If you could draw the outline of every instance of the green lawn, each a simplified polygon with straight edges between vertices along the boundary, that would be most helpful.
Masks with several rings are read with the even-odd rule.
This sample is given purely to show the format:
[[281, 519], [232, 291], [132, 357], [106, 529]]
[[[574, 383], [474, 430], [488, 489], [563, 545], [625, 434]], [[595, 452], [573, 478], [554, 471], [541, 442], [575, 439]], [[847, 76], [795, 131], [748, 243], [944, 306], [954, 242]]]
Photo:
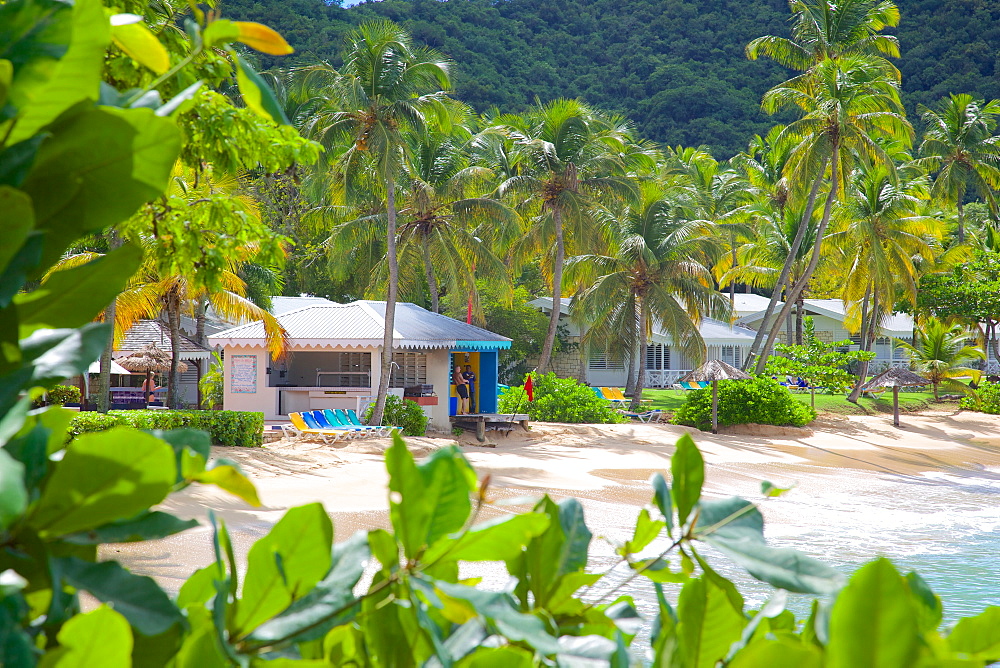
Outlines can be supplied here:
[[[836, 395], [817, 393], [815, 399], [817, 412], [850, 415], [865, 415], [892, 412], [892, 394], [887, 391], [879, 399], [861, 398], [858, 406], [848, 402], [845, 395], [840, 394]], [[684, 403], [685, 390], [661, 389], [646, 389], [643, 398], [653, 400], [649, 407], [673, 413]], [[926, 408], [954, 406], [955, 402], [944, 402], [934, 403], [932, 392], [900, 392], [900, 408], [904, 411], [920, 410]], [[793, 393], [796, 399], [808, 405], [810, 401], [810, 394]]]

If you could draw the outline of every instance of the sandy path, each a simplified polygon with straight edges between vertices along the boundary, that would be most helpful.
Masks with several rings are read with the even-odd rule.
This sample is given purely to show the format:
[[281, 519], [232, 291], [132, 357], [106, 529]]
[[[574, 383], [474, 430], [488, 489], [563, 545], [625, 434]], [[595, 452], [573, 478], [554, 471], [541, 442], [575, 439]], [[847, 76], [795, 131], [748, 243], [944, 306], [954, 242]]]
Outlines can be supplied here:
[[[806, 430], [743, 427], [721, 435], [692, 432], [707, 461], [706, 490], [711, 494], [756, 496], [762, 478], [780, 485], [798, 483], [803, 494], [818, 491], [835, 476], [914, 476], [930, 470], [966, 477], [999, 478], [985, 468], [1000, 466], [1000, 422], [997, 417], [967, 412], [933, 412], [904, 416], [904, 429], [894, 429], [888, 416], [823, 417]], [[215, 448], [212, 454], [237, 460], [257, 487], [264, 506], [256, 509], [211, 488], [195, 487], [171, 498], [163, 507], [181, 517], [199, 519], [203, 527], [161, 541], [104, 547], [104, 555], [117, 558], [135, 571], [155, 576], [168, 590], [175, 591], [192, 570], [212, 561], [212, 547], [206, 519], [210, 509], [227, 522], [241, 556], [289, 507], [320, 500], [334, 519], [338, 541], [357, 530], [387, 525], [386, 477], [381, 455], [389, 440], [376, 440], [336, 447], [314, 442], [280, 441], [259, 449]], [[688, 429], [669, 425], [632, 424], [599, 426], [535, 424], [529, 434], [517, 429], [508, 437], [496, 437], [494, 447], [481, 447], [470, 435], [459, 439], [464, 451], [481, 476], [490, 473], [495, 497], [548, 494], [579, 497], [598, 512], [587, 515], [600, 525], [602, 513], [635, 515], [635, 508], [648, 502], [651, 494], [646, 482], [653, 471], [668, 469], [675, 439]], [[451, 437], [407, 439], [417, 457], [456, 440]]]

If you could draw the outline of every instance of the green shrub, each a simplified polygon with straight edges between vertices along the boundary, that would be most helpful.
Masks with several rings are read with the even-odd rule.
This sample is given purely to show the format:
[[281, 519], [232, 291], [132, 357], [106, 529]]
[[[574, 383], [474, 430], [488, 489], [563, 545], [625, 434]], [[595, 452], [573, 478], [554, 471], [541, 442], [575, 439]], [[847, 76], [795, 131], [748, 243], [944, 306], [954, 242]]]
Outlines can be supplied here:
[[128, 426], [144, 430], [167, 430], [185, 428], [201, 430], [208, 433], [213, 444], [237, 447], [258, 447], [262, 445], [262, 434], [264, 423], [263, 413], [238, 411], [133, 410], [121, 411], [111, 411], [106, 414], [94, 412], [82, 412], [75, 416], [70, 424], [69, 433], [71, 439], [81, 434], [102, 431], [118, 426]]
[[[766, 377], [757, 377], [750, 380], [734, 381], [719, 381], [718, 386], [718, 422], [720, 426], [751, 423], [785, 426], [804, 426], [816, 418], [816, 411], [796, 400], [787, 389], [774, 380]], [[689, 391], [686, 395], [686, 401], [676, 413], [674, 423], [696, 427], [702, 430], [711, 429], [712, 391], [710, 387], [705, 389]]]
[[[406, 400], [394, 395], [387, 395], [382, 424], [396, 426], [402, 428], [404, 435], [413, 436], [421, 436], [425, 435], [428, 419], [423, 410], [416, 402]], [[371, 404], [365, 412], [365, 422], [369, 424], [375, 404]]]
[[983, 383], [978, 389], [973, 391], [970, 396], [964, 397], [960, 399], [960, 408], [981, 412], [989, 414], [1000, 415], [1000, 383]]
[[199, 390], [202, 396], [202, 400], [201, 407], [209, 409], [223, 405], [224, 393], [224, 363], [217, 351], [213, 355], [213, 361], [208, 371], [203, 375], [199, 381]]
[[527, 413], [532, 420], [544, 422], [583, 423], [620, 423], [628, 421], [622, 414], [612, 408], [606, 400], [597, 396], [592, 388], [572, 378], [559, 378], [553, 373], [541, 375], [536, 373], [532, 375], [534, 387], [534, 401], [528, 403], [523, 386], [509, 387], [499, 396], [498, 409], [500, 413]]
[[47, 391], [48, 403], [53, 404], [79, 403], [81, 400], [81, 392], [78, 387], [70, 385], [57, 385]]

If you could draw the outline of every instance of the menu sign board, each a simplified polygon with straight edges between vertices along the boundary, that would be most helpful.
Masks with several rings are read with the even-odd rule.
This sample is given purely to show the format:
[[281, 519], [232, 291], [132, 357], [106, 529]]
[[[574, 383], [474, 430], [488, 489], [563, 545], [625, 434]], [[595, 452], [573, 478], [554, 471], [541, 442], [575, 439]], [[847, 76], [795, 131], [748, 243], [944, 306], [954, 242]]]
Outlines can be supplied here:
[[257, 355], [231, 355], [231, 393], [256, 393], [257, 375]]

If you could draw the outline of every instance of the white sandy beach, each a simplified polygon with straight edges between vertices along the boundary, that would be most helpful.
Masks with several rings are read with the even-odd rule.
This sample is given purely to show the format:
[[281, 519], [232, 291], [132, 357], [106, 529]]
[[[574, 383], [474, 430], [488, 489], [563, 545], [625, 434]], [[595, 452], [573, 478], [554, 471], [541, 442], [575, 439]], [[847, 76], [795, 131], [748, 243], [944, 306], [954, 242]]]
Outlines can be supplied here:
[[[719, 435], [692, 432], [707, 462], [706, 493], [758, 497], [760, 480], [767, 479], [779, 485], [798, 485], [793, 494], [805, 498], [823, 495], [831, 484], [848, 476], [853, 484], [886, 476], [912, 478], [933, 471], [963, 478], [997, 479], [988, 467], [1000, 466], [1000, 434], [997, 417], [969, 412], [941, 411], [903, 416], [904, 429], [894, 429], [888, 416], [825, 417], [805, 429], [744, 426]], [[256, 509], [215, 489], [197, 485], [169, 499], [163, 508], [185, 518], [197, 518], [203, 526], [165, 540], [104, 547], [104, 556], [119, 559], [136, 572], [156, 577], [169, 591], [176, 591], [190, 572], [213, 559], [207, 519], [210, 509], [227, 522], [240, 556], [290, 507], [320, 500], [334, 519], [337, 540], [346, 539], [353, 531], [387, 525], [386, 476], [381, 454], [390, 442], [384, 439], [331, 447], [318, 442], [282, 440], [257, 449], [215, 448], [213, 455], [236, 460], [257, 487], [263, 506]], [[530, 433], [517, 429], [508, 437], [497, 436], [485, 447], [468, 434], [458, 441], [480, 476], [490, 474], [493, 499], [549, 495], [581, 497], [594, 533], [628, 527], [638, 508], [649, 501], [651, 494], [647, 481], [652, 472], [668, 470], [674, 442], [686, 429], [678, 426], [647, 424], [599, 425], [534, 424]], [[417, 457], [457, 440], [449, 436], [406, 439]], [[785, 512], [765, 513], [769, 523], [781, 523]]]

